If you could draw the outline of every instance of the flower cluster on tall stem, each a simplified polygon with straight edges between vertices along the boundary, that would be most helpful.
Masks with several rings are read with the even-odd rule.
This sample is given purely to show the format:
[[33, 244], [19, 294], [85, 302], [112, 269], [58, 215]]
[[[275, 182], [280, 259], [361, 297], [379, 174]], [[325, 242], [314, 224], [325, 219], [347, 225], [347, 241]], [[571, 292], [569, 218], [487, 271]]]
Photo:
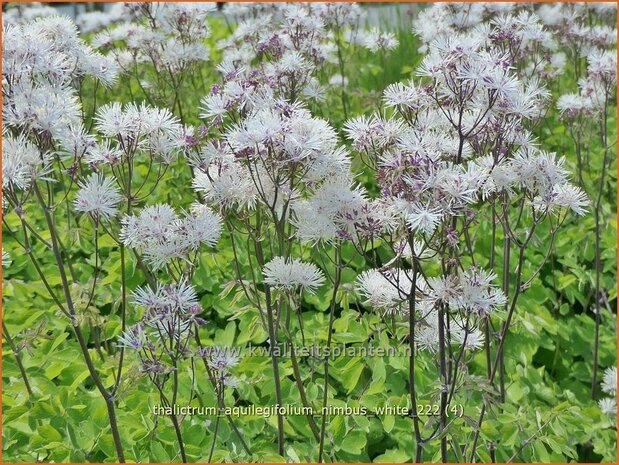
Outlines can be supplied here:
[[[488, 381], [492, 384], [500, 371], [504, 343], [523, 284], [523, 257], [537, 227], [547, 222], [553, 237], [569, 213], [584, 214], [588, 201], [586, 195], [569, 182], [563, 159], [537, 147], [527, 127], [542, 115], [548, 102], [548, 92], [535, 80], [522, 81], [514, 71], [514, 57], [491, 38], [500, 31], [499, 24], [482, 36], [459, 34], [439, 38], [429, 44], [428, 52], [417, 71], [418, 80], [390, 86], [384, 94], [386, 106], [393, 109], [391, 116], [358, 117], [346, 123], [347, 135], [366, 164], [376, 172], [382, 200], [392, 213], [395, 224], [385, 239], [396, 254], [393, 260], [359, 277], [359, 289], [369, 303], [376, 308], [398, 313], [409, 318], [410, 338], [414, 338], [416, 350], [428, 349], [436, 352], [438, 369], [437, 395], [443, 412], [457, 391], [461, 363], [468, 352], [486, 347], [488, 364]], [[483, 216], [491, 216], [502, 234], [494, 229], [490, 263], [479, 262], [474, 231]], [[426, 438], [421, 435], [418, 419], [414, 418], [418, 460], [422, 459], [424, 443], [439, 436], [442, 461], [448, 461], [448, 437], [446, 413], [442, 413], [437, 429]], [[502, 287], [496, 283], [494, 253], [501, 240], [503, 244]], [[501, 320], [503, 325], [494, 339], [490, 327]], [[508, 263], [513, 250], [517, 252], [518, 262], [515, 268]], [[414, 375], [411, 375], [411, 403], [415, 405]], [[475, 458], [474, 444], [469, 453]], [[414, 373], [414, 358], [410, 370]]]

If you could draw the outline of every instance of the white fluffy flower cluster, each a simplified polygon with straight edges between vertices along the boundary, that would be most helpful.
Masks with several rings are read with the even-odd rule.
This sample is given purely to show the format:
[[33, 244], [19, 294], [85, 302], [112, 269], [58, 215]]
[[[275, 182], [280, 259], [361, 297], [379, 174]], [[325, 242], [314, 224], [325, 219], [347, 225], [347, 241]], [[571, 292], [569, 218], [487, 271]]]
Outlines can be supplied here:
[[[524, 50], [555, 48], [551, 37], [534, 14], [505, 6], [504, 15], [493, 15], [494, 20], [484, 23], [489, 15], [485, 5], [442, 4], [425, 10], [416, 27], [435, 27], [427, 18], [437, 15], [445, 18], [446, 30], [427, 42], [428, 52], [417, 70], [418, 80], [390, 85], [384, 92], [385, 103], [390, 112], [383, 115], [361, 116], [346, 122], [344, 129], [354, 148], [376, 170], [383, 203], [396, 221], [391, 223], [389, 241], [420, 242], [413, 256], [409, 247], [395, 252], [397, 256], [382, 268], [365, 271], [358, 278], [357, 289], [368, 305], [384, 312], [406, 315], [413, 300], [419, 324], [415, 336], [417, 346], [434, 350], [438, 345], [439, 308], [443, 307], [449, 320], [451, 341], [473, 349], [483, 346], [484, 337], [477, 326], [507, 303], [507, 297], [494, 285], [495, 273], [477, 268], [461, 269], [454, 267], [468, 253], [461, 242], [477, 214], [499, 198], [508, 205], [521, 203], [537, 221], [549, 214], [564, 215], [569, 210], [578, 215], [586, 214], [587, 196], [569, 181], [564, 159], [540, 149], [534, 142], [529, 128], [544, 115], [551, 96], [537, 78], [527, 78], [511, 48], [516, 44]], [[426, 278], [428, 270], [416, 277], [416, 289], [412, 290], [412, 270], [402, 264], [414, 260], [422, 270], [433, 258], [444, 263], [443, 276]]]
[[[10, 15], [3, 19], [3, 52], [2, 56], [3, 80], [3, 192], [6, 196], [19, 189], [28, 190], [36, 179], [55, 181], [65, 173], [52, 173], [50, 163], [53, 155], [63, 159], [68, 173], [73, 176], [80, 159], [87, 151], [95, 148], [95, 140], [83, 126], [81, 105], [78, 100], [76, 88], [87, 76], [107, 85], [113, 84], [117, 78], [117, 70], [115, 64], [96, 52], [80, 38], [74, 22], [68, 18], [45, 13], [28, 15], [25, 10], [18, 15]], [[79, 182], [80, 190], [75, 203], [77, 210], [108, 218], [116, 213], [116, 206], [120, 199], [110, 180], [95, 176]]]
[[194, 188], [203, 195], [205, 202], [219, 209], [241, 211], [254, 208], [259, 204], [268, 208], [279, 218], [287, 217], [296, 229], [296, 236], [303, 242], [332, 241], [338, 239], [359, 240], [377, 236], [393, 225], [392, 213], [382, 202], [369, 200], [364, 189], [355, 184], [350, 168], [349, 152], [337, 145], [337, 134], [325, 120], [315, 117], [299, 103], [292, 104], [279, 100], [264, 101], [253, 110], [246, 109], [252, 105], [249, 99], [240, 103], [245, 115], [241, 121], [228, 127], [218, 140], [209, 141], [198, 153], [192, 153], [188, 158], [195, 169]]
[[616, 398], [617, 394], [617, 367], [610, 367], [604, 373], [602, 383], [602, 391], [612, 397], [603, 398], [599, 402], [599, 407], [603, 413], [610, 417], [616, 417], [617, 413], [617, 402]]
[[[467, 320], [456, 314], [451, 316], [449, 336], [450, 340], [450, 345], [464, 346], [465, 349], [472, 351], [482, 348], [484, 344], [484, 335], [478, 328], [467, 324]], [[415, 335], [415, 344], [420, 349], [435, 352], [439, 349], [439, 322], [438, 313], [435, 309], [426, 311], [422, 300], [422, 312], [423, 318]]]
[[24, 190], [28, 188], [32, 181], [39, 179], [45, 179], [45, 175], [49, 172], [50, 157], [48, 153], [41, 154], [35, 145], [30, 142], [22, 135], [18, 137], [14, 137], [7, 131], [3, 131], [2, 136], [2, 182], [3, 194], [10, 190]]
[[385, 31], [381, 31], [375, 27], [367, 31], [362, 32], [358, 40], [363, 46], [372, 52], [379, 52], [384, 53], [394, 49], [399, 45], [399, 42], [395, 35], [391, 32]]
[[113, 165], [119, 162], [123, 157], [132, 158], [137, 151], [166, 164], [171, 163], [179, 152], [183, 150], [188, 129], [184, 128], [176, 117], [167, 109], [154, 108], [144, 104], [139, 105], [132, 102], [124, 106], [119, 103], [106, 104], [99, 109], [94, 119], [96, 129], [104, 138], [103, 142], [94, 144], [86, 150], [85, 158], [89, 163]]
[[231, 370], [237, 366], [242, 358], [239, 350], [232, 347], [213, 346], [201, 347], [196, 351], [198, 356], [204, 359], [209, 367], [214, 373], [215, 382], [217, 382], [228, 388], [236, 388], [240, 383], [239, 379], [231, 374]]
[[57, 15], [57, 9], [39, 2], [30, 2], [26, 3], [13, 3], [7, 6], [6, 10], [2, 12], [2, 19], [3, 23], [18, 24], [27, 23], [35, 19], [45, 17]]
[[112, 85], [117, 79], [116, 66], [89, 46], [79, 37], [76, 26], [69, 18], [58, 16], [46, 16], [16, 24], [9, 19], [3, 19], [2, 63], [3, 101], [2, 121], [3, 127], [18, 131], [28, 138], [35, 133], [46, 140], [58, 142], [58, 150], [79, 157], [83, 153], [73, 153], [76, 147], [83, 148], [91, 142], [83, 128], [81, 108], [74, 85], [78, 84], [86, 77], [91, 77], [106, 85]]
[[[544, 111], [549, 94], [536, 80], [530, 80], [525, 84], [512, 72], [510, 58], [499, 49], [462, 35], [455, 35], [445, 39], [440, 38], [433, 42], [418, 71], [421, 82], [391, 85], [385, 92], [386, 104], [396, 112], [392, 118], [375, 116], [355, 118], [346, 124], [345, 130], [355, 149], [377, 166], [381, 190], [393, 209], [412, 231], [431, 237], [445, 220], [458, 216], [477, 205], [479, 200], [503, 193], [510, 197], [524, 193], [530, 204], [543, 213], [555, 212], [563, 206], [583, 215], [587, 202], [585, 194], [569, 184], [566, 170], [562, 168], [563, 160], [540, 150], [532, 141], [532, 136], [526, 129], [527, 122], [537, 119]], [[498, 139], [501, 147], [495, 146]]]
[[481, 3], [477, 4], [467, 3], [435, 3], [429, 8], [422, 10], [413, 22], [413, 30], [421, 39], [424, 44], [424, 50], [438, 36], [446, 37], [461, 32], [466, 32], [472, 40], [485, 40], [490, 41], [494, 44], [511, 48], [521, 56], [537, 52], [537, 47], [541, 47], [546, 50], [553, 50], [557, 48], [557, 44], [550, 33], [543, 28], [543, 24], [538, 15], [533, 12], [534, 5], [507, 3]]
[[185, 259], [189, 253], [197, 251], [201, 245], [214, 246], [217, 242], [221, 234], [221, 218], [203, 205], [194, 204], [190, 212], [184, 212], [181, 218], [168, 204], [159, 204], [142, 209], [138, 215], [126, 215], [122, 220], [120, 238], [126, 246], [134, 248], [143, 253], [146, 260], [155, 270], [166, 266], [173, 259]]
[[[224, 70], [230, 71], [230, 63], [236, 63], [239, 67], [254, 68], [266, 82], [275, 83], [280, 93], [276, 96], [294, 100], [300, 96], [308, 99], [324, 100], [326, 88], [318, 82], [316, 70], [324, 64], [336, 63], [338, 59], [338, 48], [342, 48], [342, 39], [375, 52], [385, 53], [399, 45], [394, 34], [376, 29], [364, 30], [360, 24], [365, 12], [355, 3], [283, 3], [228, 4], [223, 12], [238, 26], [229, 38], [220, 41], [219, 46], [226, 51]], [[336, 73], [328, 80], [331, 86], [347, 86], [347, 78]]]
[[118, 204], [122, 201], [122, 196], [114, 178], [106, 178], [99, 173], [92, 173], [83, 181], [79, 183], [79, 190], [74, 201], [75, 211], [89, 213], [96, 219], [109, 219], [117, 215], [118, 209]]
[[616, 49], [608, 50], [594, 49], [587, 57], [587, 75], [578, 81], [578, 93], [569, 93], [560, 96], [557, 102], [557, 107], [564, 118], [571, 119], [579, 117], [594, 117], [599, 115], [608, 103], [609, 95], [616, 86], [617, 80], [617, 56]]
[[18, 83], [25, 85], [27, 80], [32, 84], [42, 84], [44, 80], [50, 85], [60, 86], [74, 79], [90, 76], [100, 80], [104, 85], [111, 85], [116, 81], [118, 72], [113, 62], [94, 50], [79, 37], [76, 25], [70, 18], [61, 16], [45, 16], [32, 21], [14, 24], [9, 21], [3, 21], [3, 76], [13, 87]]
[[489, 315], [504, 306], [507, 300], [503, 292], [492, 284], [496, 279], [496, 274], [477, 268], [472, 268], [457, 275], [428, 279], [429, 290], [427, 298], [433, 303], [443, 303], [449, 306], [450, 310], [463, 310], [484, 317]]
[[[616, 12], [616, 5], [609, 3], [558, 3], [554, 4], [518, 3], [489, 3], [435, 3], [430, 7], [422, 10], [413, 22], [413, 30], [420, 38], [423, 44], [421, 50], [426, 51], [432, 41], [439, 37], [448, 37], [460, 33], [466, 33], [471, 40], [481, 40], [509, 51], [522, 76], [532, 76], [534, 73], [543, 77], [556, 77], [566, 66], [566, 54], [558, 50], [560, 44], [567, 44], [570, 49], [579, 50], [583, 57], [600, 48], [616, 45], [617, 35], [611, 15]], [[590, 11], [601, 13], [612, 20], [608, 24], [590, 24]]]
[[177, 309], [184, 312], [189, 311], [199, 305], [195, 288], [184, 281], [174, 285], [160, 284], [154, 289], [147, 287], [143, 288], [139, 287], [133, 292], [133, 297], [135, 305], [140, 307], [144, 307], [150, 311], [157, 312], [164, 312]]
[[127, 16], [127, 8], [125, 3], [115, 3], [103, 11], [84, 11], [77, 15], [76, 19], [76, 23], [82, 33], [88, 34], [100, 31], [110, 26], [111, 24], [124, 21]]
[[351, 187], [351, 182], [346, 176], [329, 178], [316, 189], [311, 194], [307, 199], [297, 200], [292, 203], [292, 214], [291, 221], [296, 229], [296, 236], [303, 242], [310, 242], [315, 243], [319, 241], [331, 242], [336, 239], [349, 240], [357, 242], [378, 236], [393, 226], [396, 221], [391, 215], [391, 211], [380, 201], [375, 201], [368, 199], [365, 189], [359, 186]]
[[[123, 72], [131, 72], [137, 64], [149, 63], [158, 71], [169, 71], [172, 75], [183, 72], [188, 66], [208, 61], [210, 53], [204, 41], [210, 34], [210, 29], [206, 18], [216, 7], [214, 3], [189, 2], [185, 3], [150, 2], [148, 3], [124, 3], [123, 11], [115, 12], [109, 22], [115, 21], [116, 25], [97, 34], [92, 40], [93, 46], [102, 50], [110, 50], [110, 54]], [[92, 18], [86, 18], [82, 21], [88, 21]], [[121, 18], [125, 21], [116, 21]]]
[[[437, 304], [442, 297], [453, 310], [466, 309], [479, 315], [505, 303], [505, 296], [491, 285], [494, 276], [479, 270], [470, 270], [457, 280], [453, 279], [430, 278], [427, 283], [420, 275], [416, 279], [416, 310], [418, 322], [415, 334], [415, 343], [420, 350], [436, 351], [439, 345], [439, 329]], [[398, 268], [388, 268], [384, 269], [373, 269], [363, 272], [358, 276], [356, 284], [357, 291], [365, 298], [364, 303], [384, 314], [391, 314], [405, 316], [409, 314], [409, 301], [413, 283], [411, 271]], [[450, 333], [450, 344], [465, 346], [469, 350], [475, 350], [483, 347], [484, 337], [481, 331], [472, 324], [473, 320], [453, 312], [451, 316]]]
[[357, 280], [356, 287], [358, 292], [366, 299], [365, 303], [376, 309], [389, 314], [405, 314], [408, 312], [407, 301], [412, 289], [412, 281], [407, 272], [400, 269], [393, 269], [385, 270], [371, 269], [360, 274]]
[[299, 104], [292, 105], [282, 101], [273, 101], [270, 105], [250, 112], [243, 120], [227, 129], [218, 141], [207, 143], [200, 153], [191, 156], [190, 160], [196, 169], [194, 187], [203, 194], [206, 201], [221, 207], [253, 208], [257, 201], [284, 216], [289, 214], [285, 206], [311, 186], [316, 187], [327, 179], [349, 177], [349, 161], [346, 153], [336, 147], [337, 135], [325, 120], [314, 117]]
[[305, 87], [317, 85], [315, 81], [310, 82], [308, 78], [313, 72], [316, 66], [325, 62], [332, 63], [336, 61], [334, 42], [329, 40], [327, 27], [323, 19], [324, 15], [315, 14], [310, 4], [285, 3], [263, 5], [243, 5], [243, 12], [237, 7], [227, 7], [225, 13], [238, 21], [237, 27], [230, 37], [219, 42], [219, 46], [226, 51], [226, 61], [239, 63], [247, 69], [260, 58], [262, 62], [259, 69], [265, 80], [277, 82], [285, 97], [294, 99], [292, 94], [302, 95]]
[[493, 160], [491, 156], [481, 157], [474, 162], [482, 182], [481, 186], [483, 199], [492, 195], [504, 192], [511, 196], [519, 192], [525, 193], [536, 211], [545, 214], [560, 212], [564, 209], [570, 210], [577, 215], [584, 215], [589, 202], [586, 194], [579, 188], [569, 183], [569, 173], [564, 167], [565, 161], [563, 157], [557, 158], [556, 154], [543, 151], [534, 146], [527, 148], [519, 148], [510, 160], [506, 158], [497, 162]]
[[204, 352], [208, 357], [208, 363], [210, 367], [218, 372], [225, 372], [233, 368], [239, 364], [240, 360], [240, 354], [236, 351], [227, 347], [213, 346], [205, 348]]
[[298, 290], [302, 292], [314, 293], [324, 283], [325, 278], [322, 272], [313, 264], [304, 262], [297, 259], [286, 259], [283, 257], [276, 257], [269, 262], [265, 264], [263, 269], [264, 283], [274, 287], [272, 288], [293, 292]]
[[205, 324], [205, 320], [198, 316], [204, 311], [199, 304], [195, 289], [184, 280], [174, 284], [160, 284], [155, 288], [138, 288], [133, 294], [135, 305], [147, 309], [139, 322], [125, 330], [118, 340], [119, 345], [137, 351], [143, 351], [148, 355], [141, 359], [141, 370], [152, 376], [167, 375], [174, 369], [178, 359], [189, 354], [190, 337], [195, 333], [195, 327]]

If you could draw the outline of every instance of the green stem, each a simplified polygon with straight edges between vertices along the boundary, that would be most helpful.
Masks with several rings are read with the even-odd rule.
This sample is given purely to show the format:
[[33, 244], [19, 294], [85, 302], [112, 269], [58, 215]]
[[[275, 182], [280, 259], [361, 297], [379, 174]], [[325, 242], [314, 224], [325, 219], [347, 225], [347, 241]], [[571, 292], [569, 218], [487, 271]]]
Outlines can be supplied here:
[[[337, 244], [335, 251], [336, 268], [333, 291], [330, 306], [329, 324], [327, 330], [327, 336], [326, 347], [330, 350], [332, 338], [337, 293], [341, 280], [341, 267], [342, 261], [340, 244]], [[321, 463], [323, 455], [326, 430], [327, 413], [326, 413], [328, 402], [328, 389], [329, 385], [328, 381], [329, 375], [329, 357], [325, 357], [324, 368], [324, 383], [322, 409], [322, 420], [320, 434], [318, 462]]]

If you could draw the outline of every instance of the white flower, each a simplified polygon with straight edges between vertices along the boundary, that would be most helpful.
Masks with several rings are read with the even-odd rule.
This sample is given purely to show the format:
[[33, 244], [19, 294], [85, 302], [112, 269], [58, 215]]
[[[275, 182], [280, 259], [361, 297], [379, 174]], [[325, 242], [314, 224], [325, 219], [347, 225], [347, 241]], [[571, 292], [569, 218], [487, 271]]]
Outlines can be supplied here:
[[553, 54], [552, 54], [550, 58], [550, 63], [553, 67], [557, 68], [557, 71], [562, 71], [565, 67], [567, 61], [567, 57], [565, 53], [563, 52], [558, 52]]
[[384, 100], [387, 107], [407, 107], [413, 109], [417, 109], [422, 106], [430, 103], [430, 98], [428, 95], [424, 95], [422, 91], [416, 89], [412, 82], [407, 85], [399, 82], [391, 84], [384, 90], [383, 95]]
[[457, 305], [457, 299], [461, 290], [457, 278], [454, 276], [447, 276], [443, 277], [434, 277], [428, 278], [428, 284], [431, 289], [428, 296], [428, 300], [433, 303], [438, 302], [442, 302], [449, 304]]
[[331, 217], [327, 214], [322, 212], [316, 211], [313, 202], [304, 201], [302, 202], [296, 202], [293, 207], [294, 215], [290, 222], [297, 228], [295, 235], [304, 243], [311, 242], [316, 242], [322, 240], [327, 242], [336, 238], [338, 230], [337, 226]]
[[586, 208], [589, 204], [589, 201], [586, 193], [585, 193], [578, 187], [573, 186], [567, 183], [555, 185], [553, 189], [554, 201], [555, 204], [572, 210], [576, 214], [580, 216], [585, 215], [587, 211]]
[[604, 398], [599, 400], [598, 404], [601, 411], [606, 415], [610, 417], [613, 417], [617, 415], [617, 403], [615, 398]]
[[432, 234], [441, 220], [443, 215], [442, 214], [440, 208], [432, 208], [418, 204], [416, 204], [411, 206], [408, 214], [406, 214], [405, 218], [408, 225], [413, 231], [419, 231], [428, 235]]
[[219, 161], [210, 165], [206, 170], [198, 169], [193, 180], [193, 186], [195, 190], [202, 193], [206, 202], [217, 207], [229, 208], [235, 206], [241, 209], [247, 208], [252, 209], [255, 205], [258, 194], [254, 183], [248, 172], [244, 170], [240, 163], [235, 162], [230, 156], [230, 159]]
[[482, 316], [488, 315], [493, 311], [498, 309], [507, 303], [507, 298], [501, 290], [493, 286], [493, 283], [496, 279], [496, 274], [477, 268], [472, 268], [467, 271], [462, 273], [459, 278], [461, 293], [457, 298], [459, 302], [458, 307], [474, 312]]
[[470, 330], [467, 334], [464, 330], [454, 331], [454, 337], [458, 343], [462, 344], [464, 342], [466, 349], [473, 350], [477, 350], [483, 347], [485, 339], [483, 334], [478, 328]]
[[375, 116], [368, 117], [364, 116], [360, 116], [347, 121], [344, 125], [344, 131], [348, 138], [353, 140], [353, 147], [358, 150], [362, 150], [375, 151], [389, 146], [397, 141], [402, 134], [403, 125], [401, 121], [397, 119], [385, 119]]
[[264, 281], [267, 284], [277, 289], [292, 290], [297, 288], [312, 293], [324, 283], [325, 279], [321, 271], [314, 265], [310, 263], [306, 263], [296, 259], [286, 261], [284, 257], [276, 257], [266, 264], [263, 269]]
[[210, 368], [219, 372], [226, 372], [238, 365], [240, 358], [239, 351], [232, 348], [216, 346], [206, 347], [201, 351], [203, 356], [207, 357], [207, 362]]
[[146, 345], [147, 341], [146, 335], [142, 324], [139, 324], [127, 329], [118, 337], [117, 341], [117, 345], [136, 350], [140, 350]]
[[155, 291], [149, 287], [138, 287], [133, 293], [134, 304], [151, 310], [177, 310], [187, 311], [199, 305], [196, 292], [194, 287], [184, 281], [177, 284], [158, 284]]
[[387, 51], [394, 49], [399, 45], [399, 42], [393, 33], [389, 32], [382, 32], [375, 28], [374, 28], [366, 32], [362, 38], [362, 45], [374, 53], [380, 50]]
[[[100, 133], [108, 137], [115, 137], [119, 135], [125, 136], [132, 135], [137, 132], [140, 122], [135, 119], [137, 111], [124, 111], [122, 106], [119, 102], [114, 102], [100, 107], [95, 118], [95, 127]], [[129, 108], [133, 110], [134, 106]]]
[[362, 229], [368, 229], [368, 222], [373, 221], [371, 226], [382, 227], [379, 215], [375, 215], [365, 197], [365, 191], [360, 187], [351, 188], [348, 173], [325, 180], [310, 199], [292, 203], [292, 209], [294, 214], [291, 222], [297, 229], [296, 235], [304, 242], [312, 242], [321, 240], [330, 241], [337, 237], [355, 240], [366, 232]]
[[[151, 336], [157, 339], [168, 341], [170, 337], [174, 338], [177, 342], [187, 338], [190, 334], [193, 322], [177, 312], [163, 309], [159, 312], [151, 312], [146, 314], [144, 318], [144, 322], [148, 327], [152, 328], [151, 332]], [[160, 345], [161, 343], [156, 344]]]
[[191, 214], [186, 214], [181, 229], [189, 248], [196, 250], [201, 243], [212, 247], [217, 243], [221, 235], [222, 227], [222, 220], [220, 216], [214, 213], [207, 207], [197, 203], [193, 203], [191, 210]]
[[557, 102], [557, 107], [559, 110], [561, 115], [573, 116], [582, 112], [593, 110], [593, 103], [590, 97], [577, 94], [565, 94], [560, 96]]
[[97, 163], [115, 165], [122, 159], [123, 151], [115, 147], [111, 146], [109, 138], [104, 141], [104, 142], [88, 149], [85, 155], [85, 159], [88, 163], [99, 164]]
[[198, 204], [193, 205], [190, 213], [184, 213], [181, 219], [169, 205], [162, 204], [144, 208], [138, 216], [125, 216], [122, 220], [120, 238], [125, 245], [143, 251], [145, 259], [155, 269], [163, 267], [174, 259], [185, 258], [189, 252], [196, 252], [201, 245], [214, 246], [221, 236], [221, 217], [210, 210], [205, 206]]
[[313, 78], [312, 77], [303, 90], [303, 95], [307, 98], [311, 100], [319, 101], [320, 102], [324, 101], [326, 97], [325, 92], [325, 88], [321, 85], [317, 79]]
[[348, 78], [339, 74], [333, 74], [329, 79], [329, 85], [333, 87], [347, 87], [348, 85]]
[[362, 296], [366, 298], [365, 303], [370, 306], [386, 313], [404, 313], [408, 310], [403, 307], [412, 287], [412, 281], [404, 271], [398, 269], [394, 269], [386, 271], [380, 271], [376, 269], [372, 269], [361, 273], [357, 278], [356, 289]]
[[201, 107], [202, 113], [200, 113], [200, 117], [205, 119], [210, 118], [221, 117], [225, 115], [228, 111], [229, 100], [224, 95], [220, 94], [212, 94], [205, 97], [201, 100]]
[[427, 279], [431, 289], [428, 297], [431, 302], [442, 302], [448, 305], [453, 310], [464, 310], [475, 313], [481, 316], [487, 316], [507, 303], [507, 299], [502, 291], [493, 285], [496, 275], [478, 268], [471, 268], [457, 276], [450, 276]]
[[602, 384], [602, 389], [606, 394], [616, 395], [617, 389], [617, 367], [612, 367], [605, 370], [603, 377]]
[[141, 248], [145, 247], [152, 241], [160, 241], [166, 238], [174, 224], [180, 220], [173, 208], [166, 204], [159, 204], [144, 208], [138, 216], [126, 216], [121, 220], [122, 225], [120, 233], [120, 238], [125, 245], [130, 247]]
[[120, 103], [114, 102], [103, 106], [99, 109], [94, 119], [96, 129], [105, 136], [122, 139], [125, 152], [135, 147], [136, 141], [141, 141], [149, 135], [149, 139], [143, 141], [147, 147], [155, 148], [161, 144], [162, 138], [172, 141], [182, 132], [182, 128], [177, 118], [167, 109], [154, 108], [144, 104], [138, 105], [132, 102], [123, 107]]
[[553, 186], [551, 190], [543, 192], [534, 198], [532, 204], [537, 211], [544, 213], [552, 213], [557, 207], [570, 209], [577, 215], [581, 216], [587, 213], [586, 207], [590, 204], [587, 195], [579, 188], [565, 183]]
[[535, 148], [519, 150], [515, 155], [510, 165], [514, 175], [522, 187], [531, 192], [551, 192], [554, 185], [563, 184], [567, 181], [568, 171], [564, 168], [565, 160], [563, 157], [557, 159], [556, 154], [542, 151]]
[[118, 211], [118, 205], [122, 199], [122, 195], [113, 178], [106, 178], [100, 173], [93, 173], [84, 181], [79, 183], [80, 188], [74, 203], [75, 210], [79, 212], [91, 213], [96, 218], [101, 217], [105, 219], [109, 219], [115, 216]]
[[41, 156], [36, 146], [28, 141], [22, 136], [15, 138], [7, 133], [3, 133], [2, 138], [2, 185], [3, 189], [10, 188], [23, 190], [27, 188], [34, 179], [44, 179], [49, 170], [48, 166], [49, 158], [47, 155]]
[[617, 55], [615, 50], [604, 50], [594, 49], [591, 53], [587, 55], [588, 67], [588, 73], [590, 77], [603, 81], [607, 81], [615, 85], [617, 78]]
[[186, 256], [188, 249], [180, 237], [173, 235], [164, 240], [150, 243], [144, 250], [144, 260], [151, 266], [153, 270], [157, 270], [163, 268], [171, 261], [175, 259], [181, 259]]

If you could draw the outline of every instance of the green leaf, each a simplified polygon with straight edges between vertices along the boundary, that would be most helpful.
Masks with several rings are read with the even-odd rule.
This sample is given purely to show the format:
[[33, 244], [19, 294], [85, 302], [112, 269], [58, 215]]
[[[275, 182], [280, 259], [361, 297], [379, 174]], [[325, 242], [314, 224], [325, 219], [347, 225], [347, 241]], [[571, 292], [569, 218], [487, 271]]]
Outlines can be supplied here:
[[540, 462], [550, 462], [550, 458], [545, 446], [544, 445], [541, 441], [535, 441], [533, 445], [536, 455]]
[[339, 447], [339, 449], [345, 452], [355, 455], [359, 455], [362, 451], [366, 445], [367, 439], [364, 433], [360, 431], [350, 431], [344, 438], [342, 442]]
[[39, 435], [45, 439], [49, 442], [61, 442], [62, 438], [61, 434], [52, 426], [48, 424], [39, 426], [38, 431]]
[[357, 359], [356, 362], [358, 362], [354, 365], [344, 373], [345, 376], [343, 384], [346, 391], [348, 395], [353, 391], [356, 386], [363, 371], [364, 366], [361, 360]]
[[152, 460], [150, 461], [162, 463], [170, 462], [170, 458], [168, 454], [162, 445], [158, 442], [152, 442], [150, 447], [151, 455]]
[[412, 459], [412, 456], [405, 451], [401, 449], [391, 449], [380, 455], [375, 458], [374, 461], [376, 463], [403, 463], [407, 462]]

